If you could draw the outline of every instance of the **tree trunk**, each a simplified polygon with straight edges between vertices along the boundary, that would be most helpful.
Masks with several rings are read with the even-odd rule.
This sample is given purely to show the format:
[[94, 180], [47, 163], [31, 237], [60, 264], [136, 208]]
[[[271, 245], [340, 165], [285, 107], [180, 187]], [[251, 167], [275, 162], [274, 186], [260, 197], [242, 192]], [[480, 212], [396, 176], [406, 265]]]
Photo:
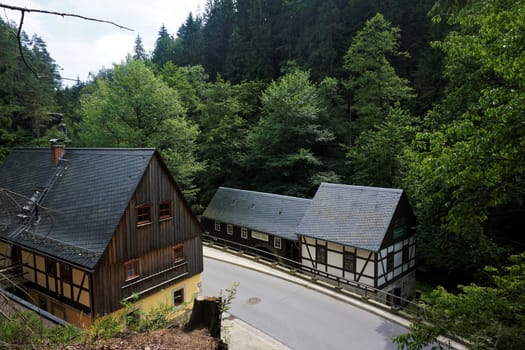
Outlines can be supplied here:
[[221, 302], [220, 298], [199, 296], [195, 299], [191, 316], [186, 328], [189, 331], [200, 328], [207, 328], [212, 336], [215, 338], [220, 339], [221, 323], [220, 302]]

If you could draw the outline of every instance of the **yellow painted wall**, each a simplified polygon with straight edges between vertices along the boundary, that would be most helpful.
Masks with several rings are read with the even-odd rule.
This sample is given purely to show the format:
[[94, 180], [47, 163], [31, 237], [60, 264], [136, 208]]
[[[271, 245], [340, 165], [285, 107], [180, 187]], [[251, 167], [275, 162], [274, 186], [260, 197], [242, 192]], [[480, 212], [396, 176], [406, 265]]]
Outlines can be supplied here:
[[[52, 298], [44, 294], [39, 293], [34, 290], [29, 290], [28, 292], [30, 296], [30, 302], [39, 307], [39, 299], [46, 300], [46, 305], [47, 311], [51, 313], [60, 318], [63, 318], [65, 312], [65, 321], [66, 321], [78, 327], [85, 328], [91, 324], [91, 319], [90, 315], [84, 313], [70, 306]], [[56, 305], [58, 307], [53, 307]]]
[[191, 308], [193, 303], [194, 298], [199, 294], [199, 287], [201, 280], [201, 273], [194, 276], [167, 287], [156, 293], [139, 300], [137, 303], [143, 311], [147, 312], [156, 307], [162, 304], [172, 306], [173, 304], [173, 292], [184, 287], [184, 302], [188, 303], [187, 308]]
[[0, 266], [2, 267], [6, 267], [10, 265], [11, 263], [10, 254], [11, 256], [11, 250], [10, 245], [4, 242], [0, 242], [0, 258], [1, 258], [0, 262]]

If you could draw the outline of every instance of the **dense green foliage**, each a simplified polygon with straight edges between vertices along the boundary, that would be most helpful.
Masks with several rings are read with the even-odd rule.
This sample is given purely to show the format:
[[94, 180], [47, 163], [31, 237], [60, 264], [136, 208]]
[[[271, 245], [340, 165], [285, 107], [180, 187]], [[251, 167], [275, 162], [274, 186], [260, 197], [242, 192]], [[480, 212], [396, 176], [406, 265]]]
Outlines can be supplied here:
[[193, 181], [196, 174], [203, 168], [195, 156], [196, 148], [195, 142], [199, 132], [197, 125], [186, 118], [177, 91], [171, 88], [163, 81], [155, 76], [142, 60], [131, 60], [129, 57], [125, 64], [116, 65], [112, 71], [111, 79], [103, 78], [97, 79], [90, 93], [84, 94], [81, 99], [80, 112], [82, 120], [78, 125], [78, 144], [84, 146], [107, 147], [156, 147], [181, 185], [189, 199], [195, 199], [196, 191]]
[[[523, 121], [525, 95], [525, 0], [475, 0], [471, 1], [395, 0], [374, 1], [360, 0], [209, 0], [202, 16], [189, 15], [173, 36], [163, 24], [149, 58], [138, 36], [126, 62], [100, 72], [92, 80], [61, 89], [54, 64], [41, 37], [24, 37], [22, 51], [41, 78], [36, 78], [22, 62], [10, 25], [0, 21], [0, 160], [15, 145], [43, 145], [50, 137], [63, 137], [73, 146], [134, 147], [157, 147], [197, 211], [204, 209], [218, 185], [308, 197], [321, 181], [401, 188], [406, 189], [418, 219], [418, 278], [455, 289], [458, 284], [478, 283], [475, 287], [461, 287], [458, 297], [440, 288], [436, 293], [436, 329], [423, 329], [430, 336], [443, 330], [438, 323], [442, 314], [463, 298], [483, 297], [490, 287], [494, 293], [504, 292], [506, 287], [488, 278], [483, 266], [502, 266], [510, 254], [522, 253], [525, 242], [521, 234], [525, 221], [525, 125]], [[449, 330], [475, 341], [486, 333], [489, 340], [515, 333], [506, 321], [491, 329], [478, 325], [480, 334], [460, 325]], [[454, 316], [467, 320], [474, 314], [457, 307]], [[524, 314], [522, 308], [509, 308], [510, 318]]]
[[426, 319], [432, 322], [432, 327], [427, 323], [420, 322], [412, 325], [410, 334], [398, 336], [395, 340], [399, 348], [421, 349], [423, 345], [434, 342], [439, 335], [446, 335], [452, 337], [459, 335], [468, 340], [470, 349], [503, 349], [507, 350], [522, 349], [525, 342], [525, 254], [510, 256], [509, 265], [499, 269], [488, 267], [484, 270], [490, 275], [491, 283], [487, 286], [481, 286], [474, 284], [459, 286], [460, 293], [456, 294], [449, 293], [442, 287], [436, 289], [431, 295], [432, 303], [425, 311]]

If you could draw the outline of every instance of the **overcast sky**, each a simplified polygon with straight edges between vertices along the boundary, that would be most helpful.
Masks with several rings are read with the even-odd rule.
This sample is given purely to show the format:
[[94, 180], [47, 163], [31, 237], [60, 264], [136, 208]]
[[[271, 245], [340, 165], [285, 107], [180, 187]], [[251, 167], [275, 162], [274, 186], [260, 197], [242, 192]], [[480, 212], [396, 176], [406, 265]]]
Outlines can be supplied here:
[[[160, 27], [164, 24], [171, 34], [175, 34], [190, 12], [194, 15], [202, 14], [206, 0], [26, 0], [0, 0], [1, 4], [66, 13], [71, 13], [111, 21], [135, 30], [127, 31], [105, 23], [91, 22], [80, 19], [35, 13], [26, 13], [22, 29], [30, 36], [36, 33], [46, 42], [48, 50], [51, 56], [61, 68], [60, 73], [62, 77], [75, 79], [78, 77], [83, 81], [87, 80], [90, 72], [96, 73], [103, 67], [109, 68], [125, 59], [127, 53], [132, 52], [136, 35], [140, 34], [147, 52], [152, 52]], [[20, 18], [19, 12], [0, 9], [0, 16], [6, 21], [14, 22], [18, 25]], [[65, 80], [64, 84], [69, 85], [73, 83]]]

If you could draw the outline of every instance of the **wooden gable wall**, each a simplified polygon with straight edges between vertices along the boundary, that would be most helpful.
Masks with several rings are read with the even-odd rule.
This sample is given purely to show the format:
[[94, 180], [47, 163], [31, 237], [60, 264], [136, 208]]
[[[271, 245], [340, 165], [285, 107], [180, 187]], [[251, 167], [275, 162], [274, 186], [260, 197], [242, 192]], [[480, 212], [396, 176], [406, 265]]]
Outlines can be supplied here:
[[[190, 277], [202, 272], [203, 268], [201, 236], [203, 232], [202, 227], [195, 218], [180, 191], [172, 180], [166, 168], [157, 156], [154, 156], [128, 205], [117, 229], [99, 263], [95, 272], [93, 291], [95, 316], [102, 315], [115, 311], [121, 307], [120, 301], [133, 293], [152, 288], [157, 290], [162, 288], [161, 281], [172, 280], [178, 277], [183, 278]], [[150, 205], [151, 211], [151, 223], [145, 225], [137, 226], [137, 212], [136, 208], [143, 205]], [[125, 263], [138, 258], [140, 275], [136, 280], [126, 282], [126, 274]], [[159, 219], [159, 204], [170, 200], [172, 216], [170, 219]], [[185, 264], [174, 264], [174, 247], [182, 243], [184, 247]]]

